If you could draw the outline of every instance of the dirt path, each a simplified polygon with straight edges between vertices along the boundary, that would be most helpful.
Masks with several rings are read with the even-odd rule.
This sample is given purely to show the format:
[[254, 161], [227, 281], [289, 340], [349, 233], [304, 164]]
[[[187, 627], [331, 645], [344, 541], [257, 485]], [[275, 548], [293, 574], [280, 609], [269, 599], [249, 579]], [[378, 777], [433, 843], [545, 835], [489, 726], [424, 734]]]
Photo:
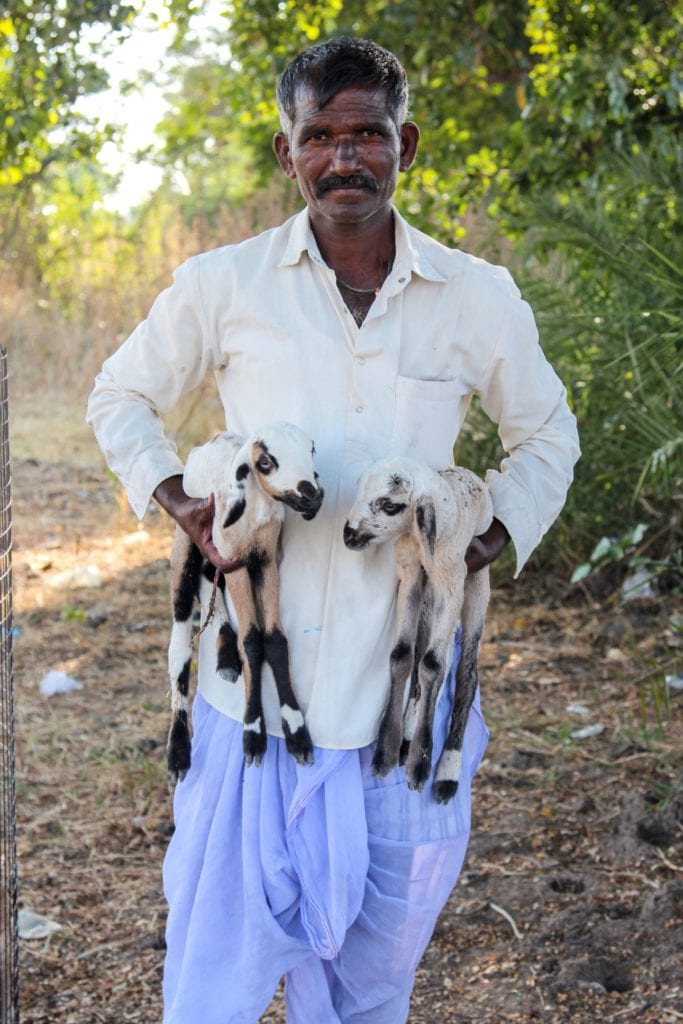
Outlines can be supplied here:
[[[497, 588], [482, 655], [482, 700], [493, 738], [475, 784], [475, 832], [464, 870], [420, 968], [410, 1020], [415, 1024], [505, 1024], [509, 1022], [668, 1024], [683, 1019], [683, 979], [679, 965], [683, 939], [683, 796], [674, 753], [681, 745], [680, 697], [664, 700], [660, 664], [675, 653], [680, 638], [670, 626], [671, 604], [661, 600], [610, 608], [564, 607], [536, 599], [529, 585]], [[19, 845], [21, 904], [63, 926], [48, 939], [22, 941], [22, 1022], [85, 1024], [159, 1021], [164, 914], [159, 868], [172, 827], [163, 751], [167, 726], [166, 676], [168, 524], [156, 513], [142, 531], [122, 506], [88, 443], [81, 438], [50, 453], [50, 461], [28, 457], [20, 438], [13, 470]], [[38, 682], [52, 668], [76, 677], [82, 690], [44, 698]], [[98, 588], [58, 579], [66, 571], [89, 566], [102, 578]], [[605, 728], [591, 739], [572, 740], [572, 731], [597, 722]], [[277, 999], [263, 1021], [284, 1022], [281, 1002]], [[585, 705], [587, 714], [568, 711], [570, 704]]]

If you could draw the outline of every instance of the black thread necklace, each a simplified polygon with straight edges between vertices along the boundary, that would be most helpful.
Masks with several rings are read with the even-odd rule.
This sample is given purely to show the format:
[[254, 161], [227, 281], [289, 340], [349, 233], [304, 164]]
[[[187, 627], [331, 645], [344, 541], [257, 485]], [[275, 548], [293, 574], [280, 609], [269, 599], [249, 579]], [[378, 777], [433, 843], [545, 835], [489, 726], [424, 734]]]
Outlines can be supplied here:
[[381, 289], [382, 282], [378, 286], [370, 288], [358, 288], [350, 285], [344, 281], [335, 273], [335, 278], [337, 285], [355, 294], [364, 295], [378, 295]]
[[359, 288], [350, 285], [346, 282], [335, 272], [335, 278], [337, 285], [355, 294], [364, 295], [378, 295], [384, 282], [390, 273], [393, 266], [394, 258], [394, 252], [387, 265], [383, 278], [377, 286], [369, 288]]

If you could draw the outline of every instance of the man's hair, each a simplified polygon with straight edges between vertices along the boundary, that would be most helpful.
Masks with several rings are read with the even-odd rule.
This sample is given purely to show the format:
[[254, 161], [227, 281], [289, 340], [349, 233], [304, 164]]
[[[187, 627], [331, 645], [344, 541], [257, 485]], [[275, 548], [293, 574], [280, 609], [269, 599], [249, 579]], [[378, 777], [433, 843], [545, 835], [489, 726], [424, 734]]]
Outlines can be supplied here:
[[341, 91], [350, 87], [365, 87], [385, 91], [388, 112], [400, 129], [408, 114], [409, 90], [406, 72], [394, 54], [371, 41], [360, 37], [337, 37], [304, 50], [295, 57], [280, 76], [277, 84], [276, 97], [282, 129], [286, 134], [290, 133], [295, 119], [297, 91], [301, 87], [311, 89], [317, 100], [321, 110]]

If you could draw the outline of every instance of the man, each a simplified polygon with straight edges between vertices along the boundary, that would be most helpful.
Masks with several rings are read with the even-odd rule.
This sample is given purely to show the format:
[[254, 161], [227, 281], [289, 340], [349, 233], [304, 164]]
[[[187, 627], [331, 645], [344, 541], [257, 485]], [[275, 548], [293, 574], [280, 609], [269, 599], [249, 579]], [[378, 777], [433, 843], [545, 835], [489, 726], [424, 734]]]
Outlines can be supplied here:
[[[272, 418], [293, 421], [314, 438], [325, 503], [313, 523], [286, 517], [281, 562], [281, 605], [297, 691], [315, 747], [315, 766], [299, 768], [283, 749], [276, 693], [266, 670], [263, 699], [270, 743], [261, 767], [244, 768], [241, 743], [242, 689], [216, 676], [212, 625], [201, 635], [199, 693], [194, 704], [193, 768], [175, 793], [176, 830], [163, 869], [169, 909], [164, 1024], [255, 1024], [284, 974], [289, 1021], [299, 1024], [399, 1024], [407, 1018], [415, 970], [462, 864], [469, 832], [470, 782], [487, 741], [477, 699], [468, 723], [459, 793], [445, 808], [425, 792], [409, 792], [402, 768], [381, 779], [371, 775], [372, 748], [388, 690], [396, 575], [389, 545], [354, 554], [344, 547], [341, 531], [360, 475], [371, 462], [388, 454], [408, 455], [441, 469], [448, 464], [472, 394], [497, 423], [508, 458], [486, 477], [497, 518], [467, 553], [470, 572], [494, 560], [512, 537], [519, 570], [561, 508], [578, 453], [575, 425], [561, 384], [541, 352], [531, 313], [506, 271], [445, 247], [410, 227], [391, 206], [397, 178], [414, 161], [420, 133], [407, 116], [408, 89], [404, 70], [393, 55], [364, 39], [337, 39], [302, 52], [277, 83], [282, 128], [273, 141], [280, 167], [298, 184], [307, 208], [283, 225], [252, 239], [188, 260], [128, 341], [102, 368], [88, 410], [100, 444], [141, 517], [152, 494], [215, 565], [227, 571], [247, 571], [221, 561], [209, 538], [214, 505], [184, 495], [180, 464], [157, 418], [213, 369], [229, 428], [247, 435]], [[450, 668], [435, 721], [435, 759], [443, 746], [455, 667]]]

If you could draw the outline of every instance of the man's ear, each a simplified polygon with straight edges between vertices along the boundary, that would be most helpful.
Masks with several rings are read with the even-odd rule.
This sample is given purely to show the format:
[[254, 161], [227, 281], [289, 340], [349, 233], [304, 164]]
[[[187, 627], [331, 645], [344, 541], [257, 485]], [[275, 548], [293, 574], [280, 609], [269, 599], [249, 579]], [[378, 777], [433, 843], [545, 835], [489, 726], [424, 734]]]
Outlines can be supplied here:
[[423, 496], [417, 502], [415, 508], [414, 533], [419, 545], [422, 564], [426, 571], [430, 571], [432, 567], [436, 540], [436, 516], [434, 503], [431, 497]]
[[399, 167], [399, 171], [406, 171], [412, 166], [417, 152], [420, 135], [419, 128], [414, 122], [408, 121], [403, 124], [400, 131], [400, 142], [401, 146], [400, 150]]
[[290, 154], [290, 145], [288, 137], [284, 132], [280, 131], [273, 136], [273, 148], [279, 164], [284, 173], [292, 180], [296, 180], [296, 174], [293, 167]]

